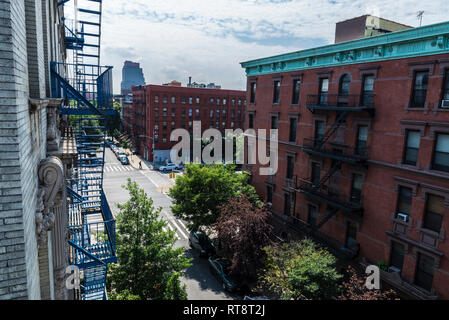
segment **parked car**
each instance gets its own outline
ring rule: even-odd
[[[230,274],[230,269],[231,263],[228,259],[212,256],[208,258],[209,263],[209,267],[213,275],[215,275],[222,284],[223,289],[230,292],[234,292],[242,290],[243,285],[244,283],[243,278],[239,275],[234,274]]]
[[[126,154],[120,151],[117,151],[116,156],[119,161],[122,157],[126,157]]]
[[[129,165],[129,160],[126,156],[122,156],[120,159],[120,162],[124,165]]]
[[[168,172],[173,170],[182,169],[182,165],[178,165],[173,163],[167,163],[169,164],[160,167],[159,170],[159,171],[164,172]]]
[[[195,232],[190,232],[189,237],[189,244],[191,248],[199,251],[200,255],[200,257],[204,257],[208,256],[215,255],[216,251],[214,246],[212,242],[208,236],[204,233],[201,231],[197,231]]]
[[[244,296],[243,300],[271,300],[268,297],[264,296]]]

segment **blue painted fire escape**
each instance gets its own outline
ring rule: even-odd
[[[115,221],[103,190],[103,175],[107,118],[114,114],[112,102],[112,67],[100,67],[100,48],[102,0],[79,0],[74,2],[75,17],[74,21],[65,19],[65,44],[73,63],[64,63],[52,62],[51,69],[52,95],[56,98],[64,98],[64,103],[60,110],[61,114],[68,115],[70,124],[74,129],[77,152],[77,161],[67,188],[69,199],[69,223],[68,227],[69,262],[79,267],[82,273],[80,298],[87,300],[100,300],[107,299],[106,286],[107,264],[117,262],[115,242]],[[69,0],[59,1],[58,6],[66,4]]]

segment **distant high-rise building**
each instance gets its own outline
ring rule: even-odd
[[[140,64],[135,62],[129,61],[125,61],[122,70],[121,95],[127,95],[132,93],[131,86],[145,85],[145,81],[143,73],[142,68],[140,68]]]

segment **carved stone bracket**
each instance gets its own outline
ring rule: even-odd
[[[58,108],[63,100],[59,99],[50,99],[47,108],[47,151],[51,152],[52,151],[58,151],[60,147],[60,130],[59,117]]]
[[[47,231],[53,228],[55,217],[53,210],[54,205],[59,205],[59,203],[54,203],[62,201],[61,197],[57,197],[58,193],[62,190],[64,176],[63,173],[63,165],[60,159],[56,157],[48,157],[40,162],[38,170],[38,175],[39,183],[37,201],[35,218],[36,224],[36,233],[38,245],[39,246],[47,241]]]

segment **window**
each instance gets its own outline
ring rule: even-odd
[[[214,116],[214,110],[210,110],[210,118],[213,118]]]
[[[353,174],[352,184],[351,195],[351,202],[358,203],[360,202],[361,198],[362,187],[363,181],[363,176],[359,174]]]
[[[234,123],[232,120],[230,123],[231,128],[234,128]]]
[[[251,129],[255,128],[254,127],[254,114],[250,113],[249,115],[248,113],[248,127]]]
[[[356,241],[357,231],[357,227],[355,223],[353,222],[348,222],[347,225],[346,235],[346,239],[345,243],[346,247],[351,249],[356,247],[357,243]]]
[[[291,197],[290,193],[285,193],[284,196],[284,214],[288,216],[290,216],[291,208]]]
[[[400,270],[402,270],[403,266],[405,249],[404,245],[395,241],[392,241],[391,244],[390,265]]]
[[[212,98],[214,97],[210,98],[210,103],[213,104],[214,104],[214,98]]]
[[[410,130],[407,131],[406,145],[404,159],[404,164],[406,164],[416,166],[418,157],[418,153],[420,144],[420,131]]]
[[[373,93],[374,79],[374,75],[365,75],[363,78],[363,82],[362,101],[362,106],[372,106],[373,100]]]
[[[163,121],[163,130],[166,130],[167,128],[167,121]]]
[[[235,117],[235,110],[233,110],[235,109],[231,110],[231,118],[234,119]]]
[[[219,129],[219,121],[216,121],[216,129]]]
[[[449,134],[437,134],[436,141],[435,151],[434,154],[433,165],[432,167],[433,169],[442,171],[449,172]]]
[[[320,144],[324,137],[324,133],[325,125],[324,121],[317,120],[316,122],[315,120],[315,142]]]
[[[227,99],[225,98],[223,98],[223,105],[226,105]]]
[[[189,104],[193,104],[193,98],[191,95],[189,98]]]
[[[366,154],[367,143],[368,131],[368,126],[359,126],[358,129],[358,133],[356,147],[356,154],[357,154],[362,156]]]
[[[289,142],[296,142],[296,135],[297,123],[297,119],[295,118],[290,118],[290,123],[289,138]]]
[[[154,142],[157,143],[158,143],[158,139],[159,135],[158,134],[154,134]]]
[[[256,86],[256,83],[254,82],[250,84],[250,103],[255,103]]]
[[[192,129],[192,121],[189,121],[188,123],[189,129]]]
[[[443,100],[449,100],[449,69],[447,69],[445,73],[444,83],[443,88]]]
[[[171,129],[175,129],[175,121],[172,121],[171,124]]]
[[[273,104],[277,104],[279,103],[280,87],[280,81],[274,81],[274,85],[273,98]]]
[[[444,197],[439,196],[430,194],[428,194],[426,204],[426,210],[424,218],[423,227],[436,232],[439,233],[441,229],[444,212]]]
[[[308,221],[307,221],[309,225],[315,226],[317,221],[317,211],[316,207],[312,205],[308,205]]]
[[[300,90],[301,81],[298,79],[297,79],[293,81],[293,91],[292,100],[292,104],[299,104],[299,100]]]
[[[319,163],[313,162],[312,164],[311,177],[311,181],[313,186],[316,187],[320,185],[320,180],[321,168]]]
[[[232,106],[235,106],[235,98],[232,98],[231,103]]]
[[[154,113],[155,117],[158,117],[159,115],[159,111],[158,113],[159,109],[158,108],[154,108]]]
[[[154,101],[155,103],[159,103],[159,96],[157,95],[155,95]]]
[[[226,111],[224,108],[222,111],[222,115],[225,120],[227,115],[226,112]]]
[[[160,128],[159,127],[158,123],[155,123],[154,128],[155,132],[156,131]]]
[[[267,201],[268,203],[272,203],[273,187],[269,185],[267,187]]]
[[[187,97],[183,96],[181,98],[181,103],[184,104],[186,103],[186,98]]]
[[[321,80],[320,78],[319,93],[319,104],[322,105],[327,105],[328,92],[329,80],[328,78],[322,78]]]
[[[176,103],[176,97],[174,96],[171,97],[171,102],[172,104]]]
[[[238,99],[238,106],[241,106],[242,104],[242,100],[240,99]]]
[[[287,169],[286,178],[289,179],[293,179],[294,169],[294,157],[289,155],[287,157]]]
[[[271,129],[277,129],[277,123],[278,119],[277,116],[271,116]]]
[[[351,80],[349,75],[347,74],[345,74],[345,75],[341,77],[339,87],[339,96],[347,96],[349,95],[350,87]]]
[[[415,276],[415,284],[426,290],[430,291],[432,287],[433,278],[434,272],[434,259],[425,255],[418,253],[418,259],[416,271]]]
[[[412,102],[410,107],[415,108],[423,108],[425,105],[427,91],[428,83],[428,71],[422,71],[420,72],[416,72],[415,74],[413,91],[412,96]]]
[[[398,192],[398,203],[397,208],[396,217],[398,217],[398,214],[405,215],[406,215],[407,221],[411,211],[412,201],[412,189],[407,187],[400,186]]]
[[[196,99],[196,104],[199,104],[200,102],[200,97],[197,96]]]
[[[190,117],[192,117],[193,113],[193,111],[190,107],[188,115]]]
[[[216,117],[219,118],[220,118],[220,109],[216,109]]]
[[[167,95],[164,95],[163,98],[163,102],[165,105],[168,101],[168,99]]]
[[[222,128],[224,129],[226,127],[226,123],[224,122],[222,122]]]
[[[200,116],[200,110],[197,108],[195,111],[195,115],[198,119]]]
[[[239,110],[241,109],[237,110],[238,119],[242,118],[241,117],[241,110]]]
[[[181,116],[184,117],[186,116],[186,109],[182,109],[182,113]]]
[[[167,141],[167,134],[163,134],[163,143],[166,143]]]
[[[163,108],[163,116],[166,117],[167,115],[167,108]]]

